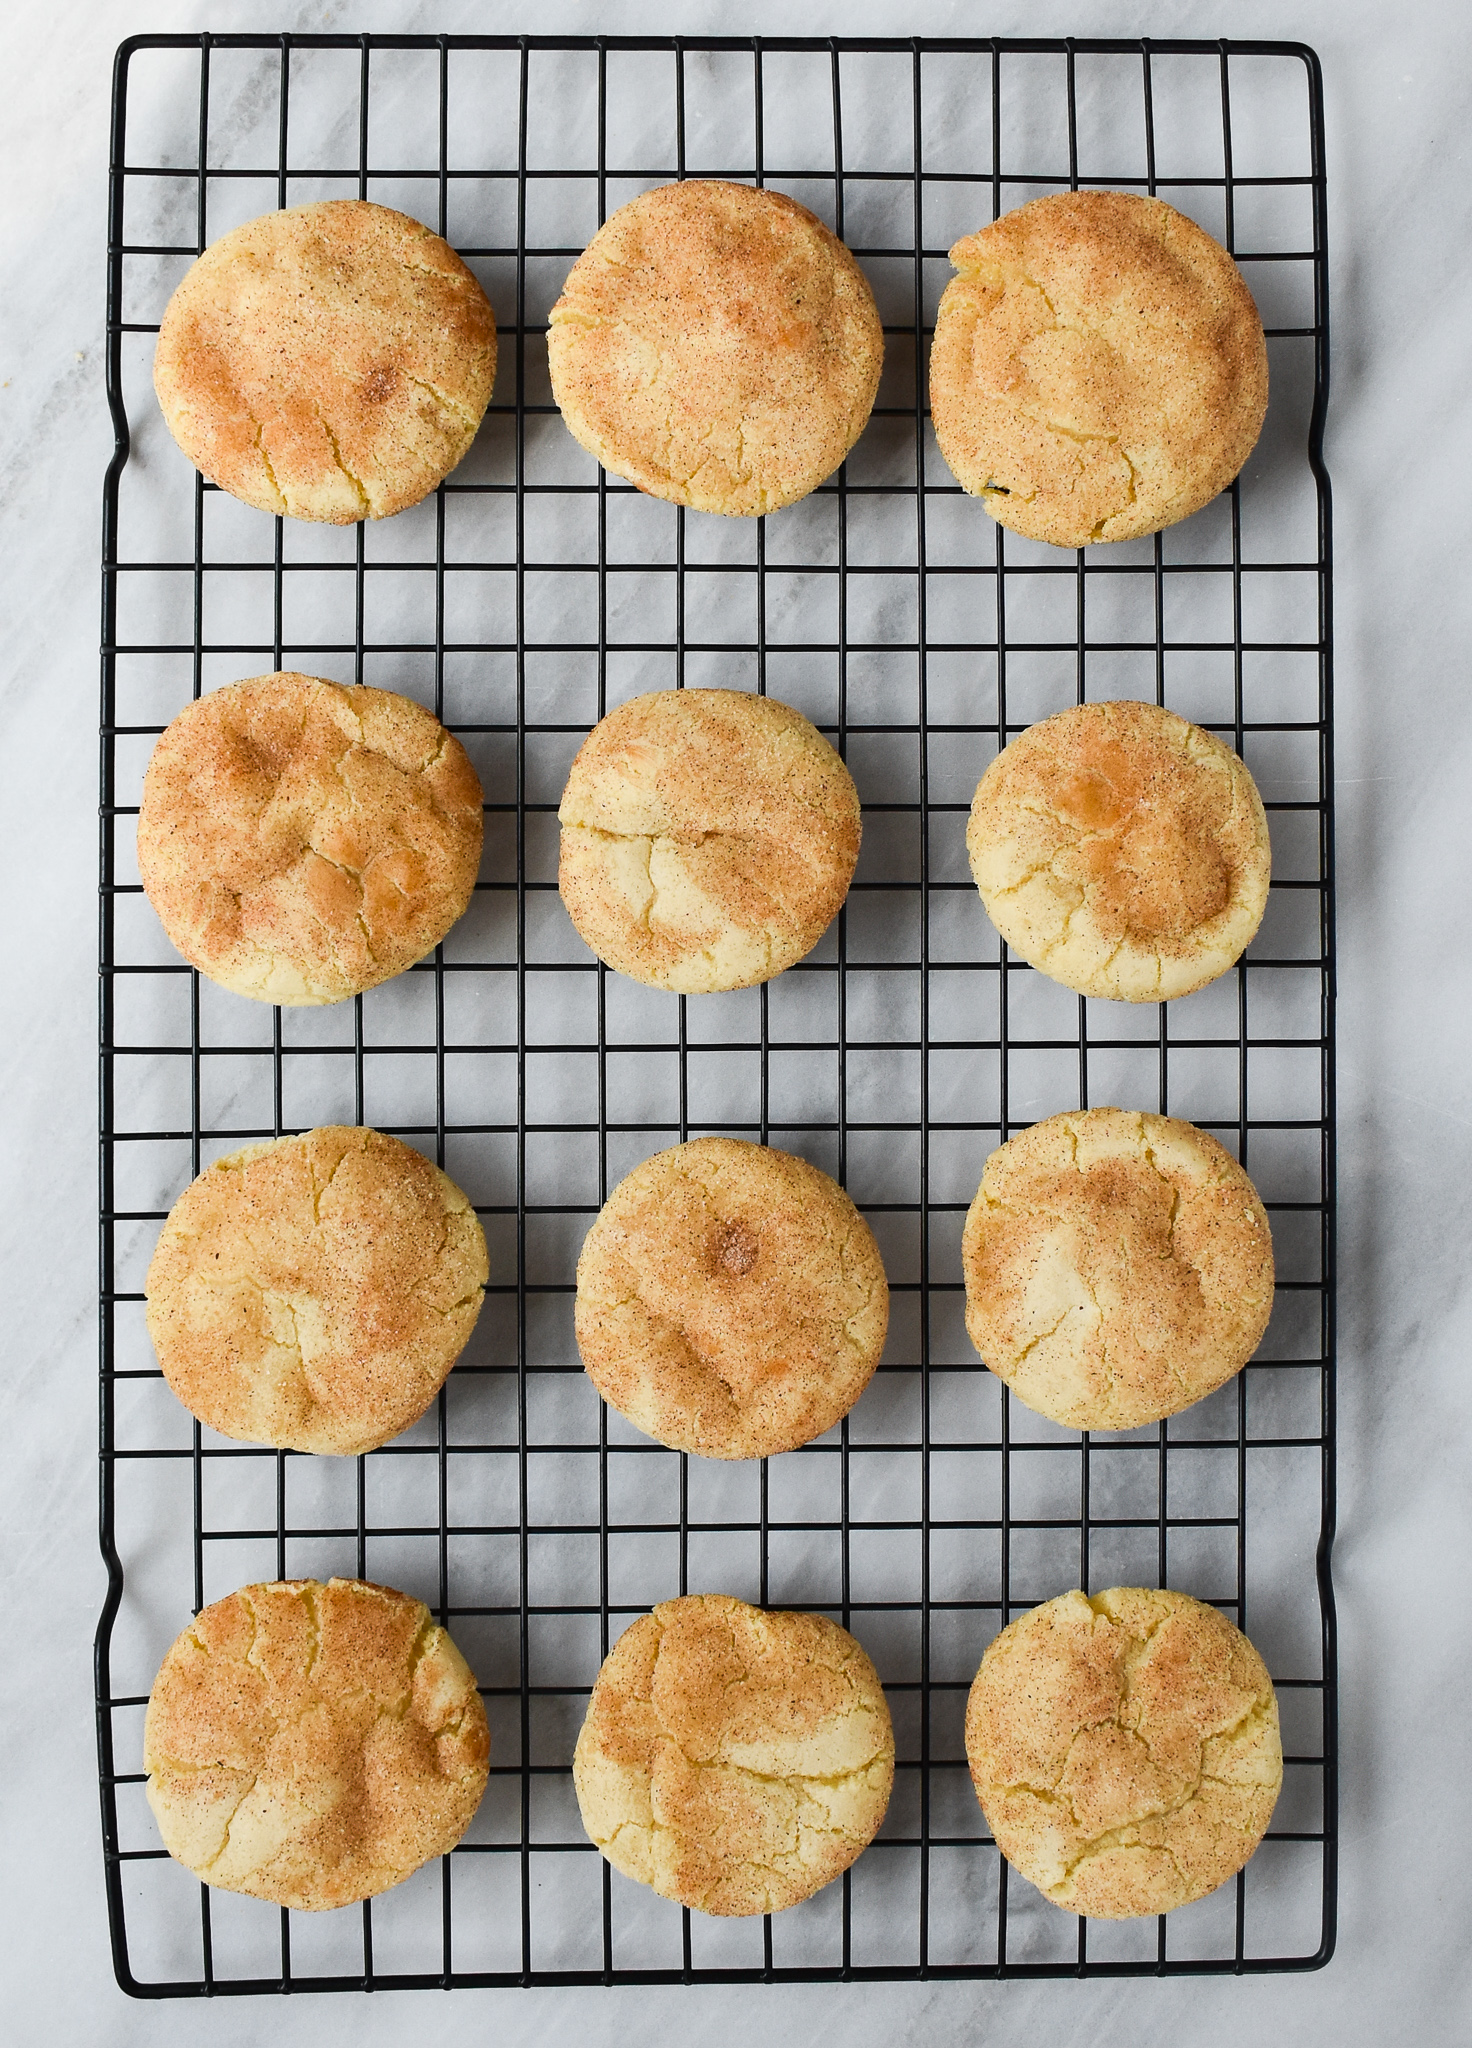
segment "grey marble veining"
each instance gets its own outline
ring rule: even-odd
[[[108,69],[116,38],[136,27],[735,28],[728,11],[708,5],[504,8],[158,6],[143,20],[82,0],[12,31],[26,88],[8,117],[1,468],[9,633],[3,683],[11,961],[5,990],[5,1289],[10,1315],[0,1441],[7,1658],[0,1674],[6,1765],[3,1963],[13,2039],[95,2042],[369,2038],[431,2024],[451,2039],[673,2038],[720,2028],[739,2040],[1113,2039],[1225,2041],[1254,2025],[1290,2042],[1454,2042],[1466,2037],[1472,1990],[1465,1935],[1472,1890],[1461,1855],[1472,1807],[1460,1752],[1467,1681],[1468,1401],[1462,1332],[1468,1205],[1460,1157],[1472,1111],[1472,1077],[1460,1041],[1467,1004],[1467,776],[1465,515],[1468,202],[1460,155],[1472,33],[1458,7],[1421,5],[1393,24],[1378,6],[1238,6],[1221,22],[1200,6],[1092,7],[1086,22],[1054,3],[980,19],[972,6],[749,7],[740,28],[897,32],[1301,35],[1321,50],[1329,109],[1335,380],[1328,449],[1336,496],[1341,974],[1341,1532],[1338,1549],[1344,1764],[1339,1955],[1324,1974],[1297,1980],[473,1994],[138,2008],[111,1984],[99,1871],[88,1649],[102,1585],[94,1539],[94,1035],[96,507],[109,440],[100,368]],[[179,96],[162,89],[148,108],[159,162],[192,160],[194,133]],[[248,163],[272,114],[262,100],[216,139]],[[160,429],[144,425],[138,471],[180,459]],[[167,519],[168,494],[141,493],[137,513]],[[160,239],[177,225],[160,202]]]

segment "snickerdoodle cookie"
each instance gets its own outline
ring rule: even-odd
[[[665,1897],[712,1915],[740,1916],[777,1911],[803,1900],[843,1872],[867,1846],[884,1818],[893,1782],[895,1748],[888,1705],[870,1659],[855,1639],[833,1621],[805,1613],[764,1612],[730,1596],[696,1595],[664,1602],[625,1631],[601,1667],[575,1751],[574,1779],[585,1829],[613,1867]]]
[[[496,364],[495,318],[478,280],[444,240],[402,212],[362,200],[329,200],[271,212],[236,228],[209,246],[188,271],[165,309],[155,357],[155,388],[169,429],[193,464],[227,492],[266,512],[337,524],[387,516],[418,502],[460,462],[475,436],[491,394]]]
[[[949,255],[958,272],[940,302],[930,363],[931,408],[940,449],[957,479],[1002,524],[1032,538],[1070,548],[1150,534],[1187,517],[1224,489],[1240,471],[1260,434],[1268,397],[1268,357],[1258,309],[1230,254],[1192,221],[1156,197],[1081,189],[1035,199],[954,245]]]
[[[574,1329],[584,1365],[604,1399],[643,1431],[674,1448],[717,1458],[760,1458],[796,1448],[827,1430],[849,1411],[875,1371],[888,1327],[888,1288],[874,1235],[845,1192],[817,1167],[781,1151],[730,1138],[707,1136],[648,1158],[616,1187],[587,1235],[578,1264]]]
[[[1088,1597],[1073,1590],[1029,1611],[1004,1630],[987,1649],[971,1690],[966,1719],[966,1746],[974,1787],[997,1844],[1009,1861],[1053,1902],[1077,1914],[1106,1918],[1159,1914],[1201,1898],[1242,1868],[1267,1829],[1281,1785],[1283,1764],[1275,1691],[1258,1651],[1217,1609],[1172,1591],[1116,1588]]]
[[[1248,1176],[1216,1139],[1186,1122],[1153,1114],[1102,1108],[1055,1116],[1024,1131],[990,1154],[961,1242],[968,1333],[985,1363],[1028,1407],[1071,1429],[1125,1430],[1176,1413],[1222,1385],[1249,1360],[1266,1330],[1274,1298],[1273,1251],[1266,1212]]]
[[[146,1278],[147,1326],[169,1385],[195,1416],[225,1436],[306,1451],[355,1454],[374,1448],[407,1428],[428,1407],[473,1332],[489,1270],[484,1235],[469,1201],[447,1176],[398,1139],[358,1126],[330,1126],[252,1145],[214,1162],[183,1192],[164,1225]]]
[[[770,512],[805,496],[837,469],[863,429],[875,401],[883,355],[882,329],[871,289],[853,256],[813,214],[779,191],[698,179],[650,190],[615,212],[575,264],[550,315],[548,353],[553,392],[570,432],[608,469],[652,495],[704,511],[748,516]]]
[[[209,1884],[301,1910],[333,1909],[382,1892],[460,1840],[487,1785],[489,1738],[484,1707],[463,1656],[420,1601],[379,1585],[335,1578],[251,1585],[203,1609],[170,1647],[153,1686],[143,1733],[147,1796],[169,1853]]]
[[[140,877],[171,941],[199,971],[236,993],[280,1005],[330,1004],[372,987],[411,967],[442,939],[470,902],[482,849],[482,792],[466,751],[429,711],[396,693],[282,672],[219,689],[191,703],[164,730],[145,774],[137,837]]]
[[[1013,950],[1053,979],[1087,996],[1138,1002],[1166,1001],[1199,990],[1234,964],[1256,933],[1268,899],[1271,857],[1267,818],[1256,786],[1242,759],[1215,736],[1156,704],[1127,701],[1074,706],[1029,728],[998,755],[981,778],[970,815],[966,840],[973,874],[991,919]]]
[[[616,708],[595,726],[573,762],[561,803],[560,891],[577,931],[602,960],[638,981],[681,993],[706,993],[749,986],[773,978],[811,950],[843,905],[858,856],[861,828],[859,799],[844,761],[802,714],[770,698],[730,690],[680,690],[643,695]]]

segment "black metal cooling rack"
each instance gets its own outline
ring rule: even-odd
[[[1249,1972],[1318,1967],[1334,1944],[1336,1727],[1333,1605],[1333,976],[1329,486],[1320,455],[1328,370],[1323,118],[1317,58],[1296,44],[1201,42],[200,35],[134,37],[119,50],[113,108],[107,383],[118,438],[104,493],[101,827],[101,1539],[111,1581],[96,1645],[103,1837],[116,1974],[138,1996],[459,1985]],[[1266,434],[1244,476],[1213,506],[1154,540],[1067,554],[1008,536],[957,490],[929,436],[922,360],[950,240],[1038,192],[1084,183],[1162,192],[1234,249],[1265,313],[1274,387]],[[142,768],[161,725],[204,687],[286,665],[416,693],[467,741],[487,786],[487,856],[473,911],[413,974],[335,1010],[274,1012],[215,991],[171,954],[140,895],[131,837]],[[200,1887],[163,1854],[141,1793],[141,1717],[156,1662],[194,1609],[249,1579],[341,1570],[425,1596],[477,1667],[494,1730],[491,1789],[455,1854],[359,1910],[300,1916]],[[245,1140],[334,1119],[375,1122],[431,1152],[472,1194],[492,1244],[492,1283],[477,1339],[423,1424],[365,1460],[315,1460],[227,1442],[191,1423],[162,1384],[142,1327],[141,1276],[161,1218],[200,1165]],[[596,469],[561,429],[545,378],[545,311],[597,221],[640,188],[691,172],[774,183],[822,212],[866,264],[884,315],[889,360],[874,420],[840,474],[804,504],[761,522],[710,520],[644,499]],[[501,328],[501,375],[477,449],[418,511],[344,532],[267,519],[201,483],[157,423],[148,370],[161,306],[193,254],[238,220],[303,198],[360,195],[404,206],[450,237],[487,283]],[[1159,1923],[1075,1923],[1006,1872],[968,1789],[960,1729],[966,1688],[985,1642],[1012,1613],[1074,1584],[1167,1583],[1219,1603],[1264,1649],[1283,1703],[1287,1778],[1272,1833],[1236,1883]],[[617,1630],[659,1597],[703,1588],[834,1613],[874,1654],[895,1712],[900,1766],[884,1832],[842,1881],[774,1922],[705,1921],[613,1876],[583,1837],[569,1792],[572,1741],[591,1679]],[[1157,1428],[1091,1439],[1032,1417],[977,1364],[960,1323],[959,1225],[989,1149],[1037,1116],[1110,1099],[1207,1125],[1248,1164],[1271,1210],[1281,1278],[1269,1338],[1235,1385]],[[700,1130],[733,1130],[803,1152],[845,1181],[881,1236],[895,1322],[882,1371],[846,1423],[806,1450],[756,1467],[710,1466],[642,1440],[592,1398],[571,1341],[571,1273],[586,1220],[639,1157]],[[807,710],[848,757],[865,803],[865,851],[847,909],[812,958],[757,992],[677,1000],[611,977],[575,940],[555,894],[555,806],[570,752],[610,702],[688,680],[768,689]],[[979,771],[1004,738],[1068,701],[1152,696],[1224,734],[1252,764],[1272,815],[1276,873],[1263,932],[1233,974],[1170,1010],[1083,1002],[1006,955],[980,911],[963,856],[964,815]]]

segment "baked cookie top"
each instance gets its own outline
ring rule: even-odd
[[[1266,1330],[1274,1299],[1273,1251],[1267,1216],[1249,1177],[1217,1140],[1183,1120],[1103,1107],[1055,1116],[1024,1131],[990,1154],[961,1241],[968,1333],[985,1363],[1027,1406],[1068,1428],[1117,1431],[1153,1422],[1189,1406],[1232,1377],[1251,1357]]]
[[[487,1784],[489,1738],[484,1707],[464,1658],[421,1602],[386,1587],[335,1578],[251,1585],[203,1609],[170,1647],[153,1686],[143,1730],[147,1796],[169,1854],[211,1885],[305,1911],[335,1908],[381,1892],[460,1840]]]
[[[574,1330],[584,1365],[603,1398],[640,1429],[671,1447],[717,1458],[763,1457],[796,1448],[832,1427],[856,1402],[878,1364],[888,1324],[888,1289],[872,1232],[843,1189],[803,1159],[741,1140],[708,1136],[653,1156],[618,1184],[587,1235],[578,1264]]]
[[[1165,1912],[1203,1897],[1244,1866],[1269,1824],[1283,1776],[1278,1711],[1270,1677],[1256,1649],[1218,1610],[1173,1591],[1117,1587],[1090,1597],[1072,1590],[1013,1621],[987,1648],[970,1693],[964,1734],[974,1787],[998,1846],[1009,1861],[1058,1906],[1092,1917],[1119,1918]]]
[[[810,952],[844,903],[859,853],[861,822],[858,795],[841,757],[801,713],[770,698],[729,690],[678,690],[646,694],[617,707],[595,726],[573,762],[561,803],[560,891],[577,931],[600,958],[637,981],[683,993],[709,993],[767,981]]]
[[[147,1327],[170,1387],[194,1416],[227,1437],[307,1451],[357,1455],[404,1431],[428,1407],[473,1332],[489,1272],[485,1239],[472,1207],[450,1179],[401,1140],[359,1126],[329,1126],[248,1146],[213,1163],[183,1192],[165,1223],[145,1281]]]
[[[341,525],[391,515],[419,501],[460,462],[478,431],[495,380],[496,334],[492,310],[477,279],[443,239],[406,214],[363,200],[331,200],[275,211],[246,223],[212,243],[188,270],[165,310],[155,355],[154,384],[167,423],[183,452],[207,478],[259,510]]]
[[[396,693],[282,672],[222,688],[192,702],[164,730],[145,774],[137,834],[140,879],[170,939],[195,967],[233,992],[282,1006],[336,1002],[390,979],[430,952],[468,906],[479,867],[483,831],[481,786],[463,747],[427,709]]]
[[[1238,474],[1257,440],[1268,404],[1268,356],[1256,305],[1231,255],[1192,221],[1156,197],[1082,189],[1036,198],[951,248],[957,274],[941,298],[930,362],[931,409],[939,447],[956,478],[1000,523],[1035,539],[1071,548],[1148,534],[1185,518],[1218,494]]]
[[[585,1828],[612,1866],[669,1899],[716,1916],[775,1912],[805,1899],[847,1868],[873,1837],[884,1817],[894,1777],[894,1740],[887,1702],[870,1659],[850,1634],[828,1619],[803,1613],[763,1612],[729,1596],[697,1595],[664,1602],[625,1631],[601,1667],[574,1755],[574,1779]]]
[[[1031,727],[999,753],[979,782],[968,823],[967,847],[974,878],[992,921],[1015,952],[1055,980],[1087,996],[1138,1002],[1161,1002],[1194,992],[1233,966],[1258,930],[1269,892],[1271,853],[1266,813],[1250,771],[1220,739],[1158,705],[1130,701],[1074,706]]]
[[[608,469],[649,493],[702,511],[746,515],[769,513],[807,495],[839,466],[869,419],[884,356],[881,325],[869,284],[849,251],[813,214],[783,193],[726,182],[691,180],[648,191],[612,214],[574,266],[550,315],[548,354],[554,395],[571,434]]]

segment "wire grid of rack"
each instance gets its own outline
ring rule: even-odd
[[[1237,1972],[1315,1968],[1334,1945],[1336,1732],[1333,1633],[1333,997],[1329,492],[1320,452],[1328,369],[1323,129],[1318,61],[1302,46],[1254,43],[199,35],[134,37],[117,56],[111,184],[107,384],[119,441],[104,493],[101,890],[101,1538],[111,1580],[96,1651],[103,1831],[115,1967],[126,1990],[148,1996],[450,1985]],[[1083,182],[1162,193],[1233,248],[1266,316],[1274,394],[1263,441],[1240,481],[1202,514],[1152,540],[1067,554],[1007,535],[957,490],[929,435],[923,355],[950,240],[1032,195]],[[218,992],[172,955],[139,892],[132,836],[141,772],[161,725],[202,688],[287,665],[417,694],[466,741],[486,784],[487,854],[472,911],[419,969],[349,1005],[281,1013]],[[491,1788],[456,1852],[361,1909],[302,1916],[203,1888],[164,1855],[142,1797],[141,1714],[161,1652],[199,1605],[253,1579],[339,1570],[426,1597],[477,1669],[493,1730]],[[477,1338],[423,1423],[365,1460],[311,1459],[229,1442],[192,1423],[163,1385],[142,1327],[141,1275],[163,1214],[200,1166],[246,1140],[333,1120],[374,1122],[432,1153],[471,1193],[491,1241],[492,1278]],[[597,469],[560,427],[545,376],[546,309],[596,223],[641,188],[691,173],[772,183],[811,204],[857,252],[877,290],[889,353],[875,418],[842,471],[804,504],[757,522],[712,520],[645,499]],[[158,424],[148,373],[160,309],[189,259],[238,219],[322,195],[385,199],[446,234],[487,283],[501,331],[499,383],[476,449],[424,506],[377,527],[307,528],[244,509],[193,474]],[[966,1689],[984,1644],[1012,1614],[1071,1585],[1167,1583],[1220,1604],[1264,1649],[1283,1705],[1287,1777],[1271,1835],[1235,1883],[1160,1922],[1075,1922],[1006,1871],[968,1787],[960,1729]],[[833,1613],[876,1657],[897,1722],[897,1788],[882,1835],[843,1879],[774,1922],[695,1917],[612,1874],[583,1837],[570,1791],[571,1744],[600,1658],[636,1613],[689,1589]],[[1032,1417],[975,1360],[960,1319],[959,1225],[989,1149],[1040,1115],[1108,1100],[1194,1118],[1250,1166],[1273,1218],[1280,1290],[1265,1346],[1233,1385],[1159,1427],[1091,1439]],[[846,1183],[880,1236],[895,1305],[884,1365],[850,1418],[803,1452],[744,1467],[688,1459],[641,1438],[593,1397],[571,1341],[572,1270],[583,1230],[615,1181],[652,1150],[715,1129],[800,1150]],[[759,991],[681,1000],[610,976],[576,940],[557,900],[555,806],[570,755],[596,717],[637,690],[692,682],[769,690],[806,710],[848,758],[865,804],[865,848],[847,908],[811,958]],[[1009,957],[979,910],[962,843],[975,778],[1005,738],[1066,702],[1154,697],[1226,736],[1254,768],[1272,819],[1275,877],[1263,931],[1231,975],[1170,1009],[1084,1002]]]

